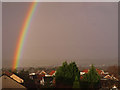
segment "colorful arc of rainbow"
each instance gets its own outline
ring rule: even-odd
[[[18,66],[20,59],[20,58],[22,51],[25,39],[27,33],[29,28],[30,22],[31,24],[32,17],[35,11],[37,4],[37,2],[32,2],[26,16],[24,20],[24,23],[23,23],[19,38],[18,39],[18,40],[15,52],[14,57],[12,68],[12,71],[14,71]]]

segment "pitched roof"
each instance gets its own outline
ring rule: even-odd
[[[95,70],[97,71],[99,75],[101,75],[103,71],[98,69]]]
[[[56,71],[52,70],[49,74],[50,75],[54,75]]]
[[[43,70],[38,74],[46,74],[44,75],[48,74]]]
[[[10,77],[6,75],[4,75],[0,77],[1,80],[2,78],[2,88],[25,88],[25,87],[16,81],[14,80]]]
[[[13,79],[19,83],[23,83],[25,81],[16,75],[8,71],[3,71],[3,75],[5,75]]]

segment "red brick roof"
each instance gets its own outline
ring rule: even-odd
[[[96,70],[100,76],[102,74],[102,70],[96,69]]]
[[[49,74],[49,75],[53,75],[55,72],[53,69]]]
[[[89,73],[87,72],[90,70],[86,69],[81,72]]]
[[[98,72],[99,76],[100,75],[102,74],[102,70],[98,69],[95,70]],[[89,69],[86,69],[81,72],[83,72],[88,73]]]

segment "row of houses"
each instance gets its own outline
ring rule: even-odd
[[[25,88],[27,87],[23,86],[24,80],[20,78],[20,77],[15,74],[12,73],[8,71],[3,71],[1,76],[0,74],[0,79],[2,82],[2,89],[8,88],[7,89],[11,88],[15,88],[16,90],[16,88],[27,89]],[[55,83],[55,75],[56,71],[52,70],[51,72],[47,74],[44,70],[40,71],[42,72],[38,71],[35,73],[31,73],[29,74],[29,78],[35,81],[36,85],[43,85],[43,87],[46,83],[46,82],[50,84],[50,85],[54,85]]]
[[[101,78],[101,80],[109,80],[107,79],[112,80],[120,81],[115,77],[113,76],[115,75],[110,75],[109,73],[104,71],[105,70],[96,69],[96,70],[100,76]],[[80,72],[81,80],[82,78],[82,77],[84,74],[89,72],[89,69],[86,69]]]
[[[46,85],[50,86],[54,86],[55,84],[55,75],[56,71],[54,70],[53,70],[49,72],[47,72],[43,70],[40,71],[39,69],[37,72],[29,73],[29,78],[34,81],[35,81],[35,84],[39,86],[46,86]],[[6,71],[1,75],[0,79],[2,79],[2,87],[5,88],[24,88],[25,90],[25,86],[23,86],[24,80],[19,77],[16,75],[12,73]],[[110,73],[103,71],[105,70],[96,69],[96,70],[100,76],[101,78],[102,86],[106,87],[110,85],[111,84],[107,84],[109,80],[109,83],[111,80],[112,84],[114,84],[114,88],[115,86],[119,87],[116,85],[116,82],[120,81],[115,77],[114,76],[109,74]],[[89,69],[86,69],[80,72],[80,79],[82,79],[84,74],[88,73],[89,71]]]
[[[55,75],[56,71],[52,70],[50,73],[46,73],[43,69],[42,71],[38,71],[35,73],[31,73],[29,74],[31,79],[37,80],[36,81],[36,82],[42,85],[45,85],[46,82],[48,82],[52,85],[56,84],[55,83]],[[100,76],[101,78],[102,85],[100,86],[104,85],[102,86],[106,86],[109,84],[105,83],[109,81],[110,82],[114,82],[113,85],[115,82],[119,82],[118,78],[114,77],[115,76],[108,74],[110,73],[103,71],[105,70],[96,69],[96,70]],[[84,74],[88,73],[89,71],[89,69],[86,69],[80,72],[80,79],[82,79]]]
[[[45,85],[46,82],[51,84],[52,85],[56,84],[55,83],[55,75],[56,71],[54,70],[53,70],[50,72],[46,72],[43,70],[39,71],[39,69],[37,72],[31,73],[29,75],[31,79],[36,81],[37,84]],[[96,69],[96,70],[100,76],[101,77],[101,81],[103,82],[107,82],[109,80],[117,82],[119,81],[117,78],[112,75],[111,75],[107,72],[103,71],[105,70]],[[86,69],[80,72],[80,79],[82,79],[84,74],[88,73],[89,71],[89,69]]]
[[[115,90],[119,90],[117,88],[119,87],[120,89],[120,83],[119,85],[120,81],[117,79],[119,78],[117,78],[113,75],[111,75],[107,72],[103,71],[105,70],[96,69],[96,70],[101,78],[100,83],[100,88],[102,88],[102,90],[105,89],[106,90],[107,88],[107,90],[111,89],[112,90],[114,88]],[[89,69],[86,69],[80,72],[80,79],[82,80],[83,79],[83,75],[89,72]]]
[[[52,72],[46,73],[43,69],[42,71],[38,71],[35,73],[30,73],[29,75],[31,79],[35,81],[36,84],[39,84],[44,86],[45,85],[49,83],[51,85],[55,85],[55,75],[56,71],[54,70],[50,71]]]

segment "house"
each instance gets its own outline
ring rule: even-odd
[[[43,70],[41,71],[39,70],[35,73],[30,73],[30,75],[29,73],[30,79],[34,80],[37,85],[42,84],[40,85],[44,85],[44,78],[46,74],[47,76],[47,73]]]
[[[36,72],[37,79],[35,80],[37,84],[40,84],[44,86],[45,85],[50,84],[50,86],[53,82],[53,79],[55,75],[56,71],[52,70],[51,72],[47,72],[50,74],[47,74],[43,69],[41,72],[39,71]]]
[[[50,71],[49,69],[48,72],[43,70],[41,70],[42,71],[38,70],[36,73],[31,73],[29,75],[31,79],[34,80],[37,85],[42,85],[42,86],[45,86],[49,84],[49,85],[53,85],[53,83],[55,83],[55,79],[54,79],[55,77],[54,77],[56,72],[55,70]],[[54,80],[54,81],[53,81]]]
[[[0,78],[2,81],[2,86],[3,90],[5,88],[17,88],[21,89],[26,90],[26,88],[13,78],[10,77],[6,75],[2,75]],[[14,76],[13,75],[13,77],[14,77]]]
[[[49,74],[45,75],[44,80],[46,85],[47,84],[49,83],[50,86],[54,86],[55,84],[55,75],[56,71],[55,70],[51,70],[53,71],[49,72]]]

